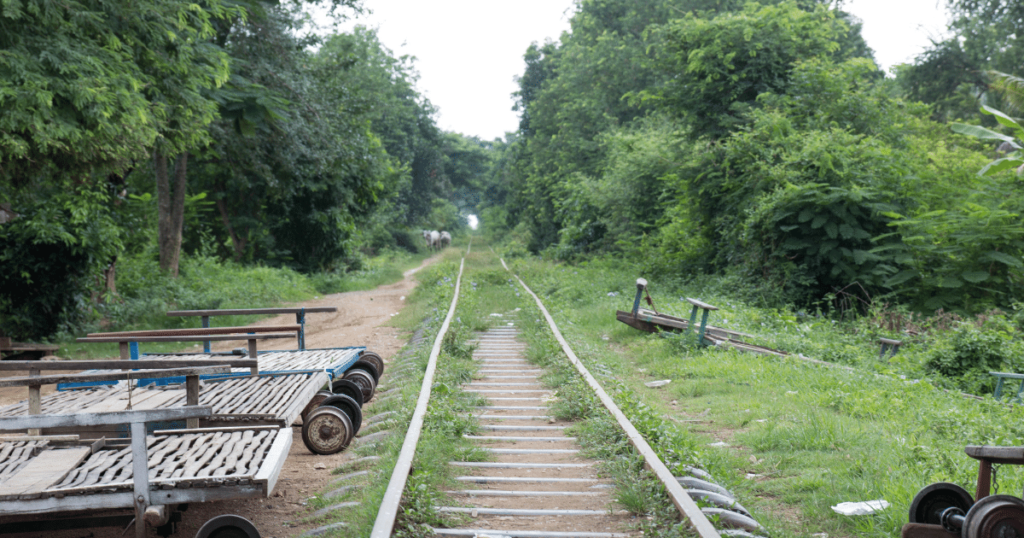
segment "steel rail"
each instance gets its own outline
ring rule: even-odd
[[[644,458],[645,464],[658,478],[664,485],[672,501],[683,517],[687,518],[701,538],[720,538],[720,534],[716,530],[639,432],[617,406],[614,401],[604,390],[598,381],[594,378],[568,345],[551,316],[539,298],[525,283],[521,278],[510,270],[503,259],[499,258],[503,266],[534,299],[566,356],[598,396],[604,406],[613,416],[619,425],[625,432],[630,442]]]
[[[412,419],[387,488],[383,498],[369,538],[388,538],[392,533],[400,502],[409,474],[422,428],[424,418],[430,398],[437,361],[444,337],[448,329],[457,305],[465,259],[463,255],[457,277],[452,301],[446,317],[436,337],[429,358],[422,385]],[[468,256],[471,240],[466,252]]]

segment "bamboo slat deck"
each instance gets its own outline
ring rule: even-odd
[[[233,498],[266,497],[272,492],[292,440],[291,428],[181,434],[147,438],[150,489],[156,505]],[[36,479],[41,485],[29,491],[0,496],[0,516],[68,511],[97,508],[112,509],[133,507],[132,452],[130,447],[94,446],[90,454],[68,471],[53,475],[51,483]],[[33,459],[45,457],[48,450],[67,450],[67,448],[48,447],[46,442],[0,442],[0,492],[9,483],[17,480],[19,471],[26,470]]]
[[[213,406],[214,416],[209,423],[240,422],[274,423],[284,426],[292,424],[316,392],[328,382],[328,375],[323,371],[309,371],[296,373],[252,375],[200,381],[199,404]],[[103,386],[92,388],[56,392],[41,399],[41,414],[63,414],[117,411],[126,409],[129,402],[129,392],[125,384],[115,386]],[[130,391],[131,407],[135,410],[185,406],[186,392],[182,385],[149,385]],[[0,417],[28,415],[28,401],[0,408]]]
[[[344,370],[358,359],[359,352],[366,348],[323,349],[300,351],[274,351],[262,352],[258,355],[259,367],[260,372],[277,372],[299,370],[312,370],[317,369],[330,371],[331,375],[340,375]],[[186,355],[169,355],[147,354],[144,358],[158,360],[193,359],[217,359],[217,355],[204,354]],[[247,373],[248,369],[239,368],[234,370]]]
[[[275,373],[296,371],[319,370],[325,371],[333,378],[341,377],[347,369],[359,359],[359,354],[365,347],[350,347],[333,349],[317,349],[301,351],[272,351],[258,354],[259,368],[260,373]],[[143,357],[147,360],[194,360],[198,359],[215,360],[221,355],[198,353],[197,354],[179,355],[147,354]],[[57,386],[59,391],[97,386],[101,383],[63,383]],[[162,384],[182,382],[180,378],[168,378],[164,380],[144,381],[143,385],[150,383]],[[232,373],[245,374],[249,373],[249,368],[233,368]],[[102,383],[113,386],[114,382]],[[123,382],[116,384],[123,386]]]

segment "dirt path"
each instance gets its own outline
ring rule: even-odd
[[[272,498],[193,504],[183,515],[175,537],[191,538],[208,519],[221,514],[238,514],[254,522],[264,538],[297,537],[316,525],[285,526],[289,522],[298,518],[304,510],[305,500],[321,490],[334,477],[329,471],[351,457],[345,452],[330,456],[315,456],[306,449],[301,439],[301,428],[293,427],[293,443]],[[405,272],[401,281],[371,290],[334,294],[295,304],[295,306],[337,306],[338,312],[330,314],[308,314],[306,320],[306,347],[311,348],[362,345],[379,354],[387,364],[406,342],[399,329],[387,325],[390,319],[404,307],[405,299],[416,285],[415,272],[440,260],[438,255],[424,261],[419,267]],[[116,538],[122,536],[121,529],[100,528],[54,533],[32,533],[16,535],[24,538],[33,537],[74,538],[92,536],[98,538]],[[0,389],[0,405],[7,405],[26,399],[25,389]],[[253,325],[295,324],[294,315],[283,315],[257,322]],[[261,349],[294,349],[295,340],[280,340],[261,345]],[[238,346],[228,343],[213,346],[215,350],[227,350]],[[323,470],[313,467],[319,463],[325,464]],[[10,372],[14,375],[27,375],[21,372]],[[151,529],[150,536],[157,536]]]

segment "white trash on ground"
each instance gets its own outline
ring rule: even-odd
[[[885,509],[890,506],[889,502],[880,499],[876,500],[857,502],[843,502],[831,507],[833,511],[841,515],[849,516],[866,515],[874,513]]]
[[[665,380],[661,380],[653,381],[645,383],[645,386],[649,388],[656,388],[664,386],[670,383],[672,381],[667,379]]]

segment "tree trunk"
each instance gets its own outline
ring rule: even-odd
[[[116,267],[117,257],[114,257],[108,267],[104,272],[106,288],[108,295],[112,298],[117,295],[116,284]]]
[[[241,259],[244,254],[246,243],[245,239],[238,237],[230,222],[225,203],[222,197],[216,200],[216,204],[223,222],[230,236],[235,254],[234,259],[237,261]]]
[[[176,161],[174,190],[172,194],[167,167],[167,156],[157,149],[154,153],[154,163],[157,185],[159,263],[161,270],[168,272],[173,278],[178,276],[179,257],[182,238],[182,232],[186,183],[187,152],[179,155]]]

